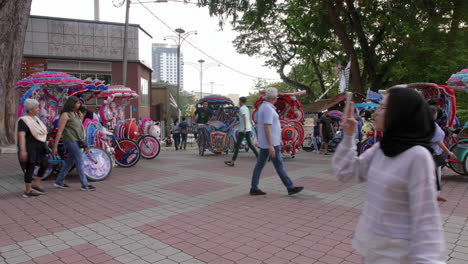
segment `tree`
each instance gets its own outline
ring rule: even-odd
[[[2,0],[0,3],[0,145],[5,145],[15,143],[15,130],[18,101],[18,97],[14,87],[15,82],[19,80],[21,69],[21,64],[24,44],[32,0]]]
[[[350,0],[259,0],[253,1],[245,0],[229,1],[229,4],[223,4],[216,0],[199,0],[200,4],[209,6],[211,15],[219,16],[222,25],[229,17],[240,33],[234,43],[240,53],[265,57],[266,65],[277,68],[282,80],[303,90],[308,90],[312,98],[316,90],[312,87],[314,82],[319,83],[322,92],[330,75],[330,64],[351,59],[351,87],[357,92],[363,93],[367,87],[375,91],[395,84],[422,81],[445,82],[451,74],[466,66],[467,56],[465,44],[468,42],[467,13],[468,2],[460,0],[404,0],[400,1]],[[288,74],[283,71],[286,66],[295,70]],[[315,78],[309,81],[311,72],[315,73]],[[301,78],[294,79],[295,75]]]

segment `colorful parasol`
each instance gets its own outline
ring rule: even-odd
[[[333,119],[342,120],[344,117],[344,113],[340,111],[336,110],[331,110],[333,111],[330,111],[324,114],[326,115]]]
[[[89,90],[88,91],[100,92],[105,91],[109,89],[109,86],[104,83],[106,82],[97,79],[91,80],[93,79],[88,78],[84,80],[85,87]]]
[[[203,104],[201,103],[207,102],[210,104],[234,104],[232,100],[229,98],[225,96],[221,95],[210,95],[203,98],[198,101],[198,104]]]
[[[439,122],[438,122],[441,127],[451,127],[455,124],[456,110],[456,98],[454,90],[445,85],[440,85],[432,83],[412,83],[407,85],[408,88],[413,88],[420,89],[424,98],[427,100],[431,99],[437,101],[437,106],[443,110],[444,115],[438,117]]]
[[[39,85],[43,88],[49,88],[62,90],[63,89],[81,89],[85,88],[83,81],[77,78],[65,73],[59,72],[38,72],[28,76],[27,78],[22,79],[16,83],[16,89],[29,89],[35,85]]]
[[[131,99],[139,97],[138,93],[131,89],[122,85],[114,85],[109,87],[108,88],[108,89],[101,92],[96,96],[99,98],[111,98],[109,97],[116,98],[124,98]]]
[[[450,88],[462,88],[466,91],[468,91],[468,69],[464,69],[459,72],[455,74],[452,74],[450,78],[448,79],[447,84]]]

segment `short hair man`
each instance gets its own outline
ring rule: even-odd
[[[240,107],[238,111],[239,121],[239,133],[238,133],[233,156],[231,161],[225,161],[225,164],[232,167],[235,163],[239,150],[241,144],[244,138],[246,138],[247,143],[250,149],[252,150],[256,157],[258,157],[258,153],[256,148],[253,145],[251,141],[252,125],[250,117],[250,113],[248,108],[246,105],[247,97],[239,97],[239,105]]]
[[[253,172],[250,195],[263,195],[267,194],[258,188],[261,171],[264,167],[268,157],[270,157],[279,176],[283,183],[286,187],[289,195],[292,195],[298,193],[303,190],[303,187],[295,187],[284,168],[283,160],[281,154],[281,127],[278,114],[274,105],[276,103],[278,96],[278,92],[276,88],[272,87],[267,89],[264,97],[264,101],[261,105],[258,111],[258,138],[260,149],[260,151],[255,168]]]
[[[196,120],[197,123],[201,124],[205,124],[213,118],[213,112],[208,107],[208,102],[203,102],[202,104],[202,108],[198,108],[195,112]]]

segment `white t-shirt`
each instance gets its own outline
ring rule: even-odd
[[[279,146],[281,143],[281,127],[278,114],[274,105],[266,101],[261,104],[257,115],[258,117],[258,139],[259,147],[265,149],[269,149],[269,144],[266,138],[266,136],[264,127],[265,123],[270,125],[273,146]]]
[[[252,131],[252,127],[250,115],[250,112],[247,106],[245,105],[244,105],[239,108],[238,116],[239,114],[239,122],[240,122],[239,126],[239,130],[241,131],[246,130],[247,132],[251,132]],[[244,128],[243,114],[246,118],[246,127]]]

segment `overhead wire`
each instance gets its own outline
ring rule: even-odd
[[[210,55],[192,43],[186,39],[184,39],[185,42],[192,47],[212,60],[225,67],[235,72],[240,74],[254,79],[271,80],[279,80],[279,78],[268,78],[256,76],[246,73],[234,68],[219,60]],[[178,34],[173,28],[160,18],[156,15],[143,3],[139,0],[136,1],[142,6],[155,18],[165,26],[172,32],[176,34]]]

